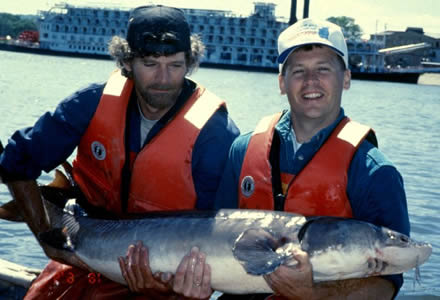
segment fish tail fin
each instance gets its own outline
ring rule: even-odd
[[[277,239],[267,231],[263,229],[248,229],[241,234],[234,243],[233,250],[234,257],[241,263],[247,273],[253,275],[264,275],[273,272],[278,267],[292,257],[291,251],[284,247],[286,244],[290,244],[286,239],[282,238]]]
[[[16,200],[12,200],[0,206],[0,219],[2,219],[15,222],[24,222],[24,219],[19,209]]]

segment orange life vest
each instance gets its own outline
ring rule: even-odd
[[[301,214],[307,216],[326,215],[331,216],[352,217],[351,206],[346,192],[347,182],[347,172],[354,154],[361,143],[372,129],[366,126],[353,121],[346,117],[338,125],[312,159],[299,174],[281,174],[281,178],[284,194],[287,192],[283,210]],[[270,151],[274,134],[275,127],[280,117],[280,113],[265,118],[259,123],[250,140],[243,163],[240,177],[239,198],[239,207],[274,210],[271,167],[269,160]]]
[[[220,106],[225,105],[223,101],[202,87],[198,85],[193,94],[176,115],[136,156],[132,165],[127,211],[133,213],[160,210],[177,210],[194,209],[196,200],[196,194],[192,177],[192,150],[201,129]],[[126,114],[133,87],[133,81],[124,77],[118,71],[113,73],[105,87],[96,112],[80,142],[78,153],[73,165],[73,176],[90,203],[95,206],[102,207],[111,212],[121,215],[121,199],[122,169],[125,163],[126,156],[125,141]]]

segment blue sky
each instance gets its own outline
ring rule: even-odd
[[[326,18],[332,16],[346,16],[353,17],[358,25],[368,34],[386,29],[404,31],[408,26],[415,27],[423,27],[426,33],[440,37],[440,0],[434,0],[319,0],[310,0],[309,17]],[[276,12],[277,16],[288,18],[290,14],[290,0],[159,0],[153,1],[147,0],[65,0],[63,1],[75,5],[106,6],[120,6],[129,8],[148,3],[154,3],[180,7],[231,10],[238,14],[248,15],[252,12],[255,1],[276,3]],[[61,0],[0,0],[0,12],[34,14],[39,10],[45,10]],[[303,0],[297,0],[298,6],[297,18],[302,18]]]

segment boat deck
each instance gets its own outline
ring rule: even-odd
[[[40,274],[41,270],[37,269],[28,268],[2,259],[0,259],[0,299],[5,300],[18,299],[22,299],[34,279]]]

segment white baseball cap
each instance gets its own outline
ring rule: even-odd
[[[340,27],[328,21],[316,20],[309,18],[299,20],[299,21],[290,26],[281,33],[278,39],[278,49],[279,57],[278,55],[279,71],[281,72],[286,61],[291,53],[299,47],[312,44],[318,44],[327,46],[336,52],[343,60],[347,69],[348,69],[348,52],[346,42]]]

